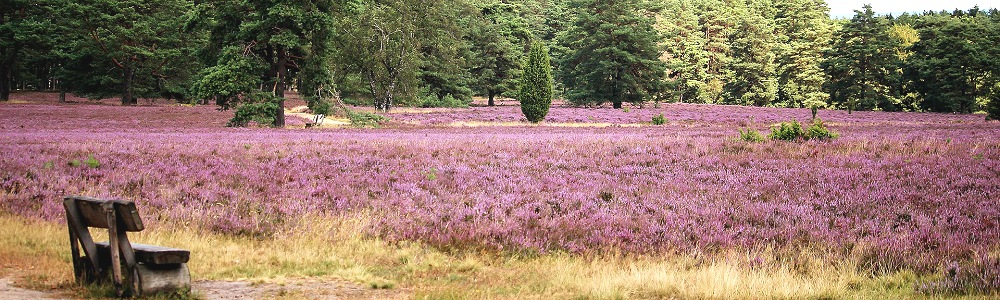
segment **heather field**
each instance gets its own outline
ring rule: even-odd
[[[629,109],[554,107],[545,125],[527,125],[517,106],[477,107],[466,109],[402,109],[387,115],[392,121],[377,129],[304,129],[294,124],[285,129],[235,129],[222,127],[231,114],[208,106],[153,105],[125,107],[82,102],[63,104],[31,98],[0,104],[0,212],[23,219],[62,223],[61,197],[68,193],[135,200],[149,227],[175,228],[257,240],[277,239],[315,218],[358,219],[360,236],[392,245],[414,245],[451,255],[475,253],[492,257],[683,258],[694,262],[740,256],[731,263],[739,270],[782,268],[805,278],[821,269],[848,267],[863,280],[908,273],[901,288],[911,295],[997,295],[1000,279],[1000,123],[983,121],[982,115],[824,111],[818,114],[840,137],[832,141],[746,143],[738,139],[738,129],[751,128],[764,132],[777,122],[810,120],[809,110],[675,104]],[[678,291],[650,295],[625,291],[624,298],[691,296]],[[420,291],[426,284],[399,279],[403,287]],[[649,120],[662,113],[667,123],[656,127]],[[838,280],[846,292],[860,288]],[[602,297],[578,291],[570,297]],[[854,295],[834,293],[833,298]]]

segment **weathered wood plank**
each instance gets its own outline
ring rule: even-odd
[[[183,249],[133,243],[131,246],[134,250],[136,262],[146,264],[156,264],[160,265],[169,264],[188,263],[190,256],[190,251]],[[108,255],[109,244],[106,242],[97,242],[96,245],[100,254],[98,255]]]
[[[116,206],[116,218],[118,221],[118,226],[129,232],[135,232],[142,231],[144,227],[134,202],[119,200],[108,200],[77,196],[72,196],[64,198],[68,201],[72,200],[76,205],[85,226],[99,228],[108,228],[107,220],[102,205],[109,202]]]
[[[136,268],[136,274],[133,280],[133,287],[142,295],[146,295],[163,292],[169,292],[180,289],[190,290],[190,284],[191,280],[189,270],[186,264],[152,265],[139,264]]]

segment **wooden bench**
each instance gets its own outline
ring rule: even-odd
[[[133,202],[121,200],[108,200],[77,196],[66,196],[63,201],[68,225],[74,274],[78,283],[92,283],[105,282],[110,274],[118,296],[129,295],[139,295],[190,289],[190,274],[186,264],[191,256],[188,250],[130,243],[126,232],[137,232],[145,229]],[[108,229],[109,242],[94,242],[89,230],[90,227]]]
[[[306,128],[314,127],[318,127],[322,125],[322,124],[325,119],[325,115],[323,114],[318,114],[313,117],[313,118],[311,123],[306,123]]]

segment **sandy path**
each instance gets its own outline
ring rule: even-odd
[[[8,277],[0,278],[0,299],[6,300],[8,299],[12,300],[25,299],[69,299],[55,294],[57,293],[36,291],[14,287],[12,283],[12,279]]]

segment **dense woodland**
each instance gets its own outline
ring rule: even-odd
[[[491,106],[497,97],[517,97],[524,62],[534,41],[549,49],[555,95],[580,106],[656,102],[706,103],[826,109],[987,113],[1000,118],[1000,11],[973,9],[881,17],[863,6],[852,19],[832,19],[823,0],[239,0],[2,0],[0,12],[0,99],[7,101],[12,90],[50,90],[96,98],[119,97],[124,105],[135,104],[137,98],[160,97],[237,109],[237,114],[269,114],[283,110],[286,91],[295,90],[320,114],[341,103],[372,106],[384,112],[396,106],[467,106],[474,95],[487,97]],[[283,113],[273,113],[273,123],[283,124]]]

